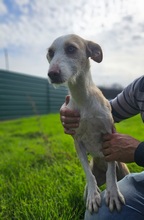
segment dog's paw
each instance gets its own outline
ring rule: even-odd
[[[105,196],[105,201],[107,206],[109,207],[110,211],[113,211],[115,207],[116,207],[116,208],[119,212],[121,209],[122,204],[125,204],[125,200],[124,197],[118,189],[114,190],[114,189],[110,190],[106,190],[105,193],[104,198]]]
[[[98,212],[98,210],[101,205],[101,198],[100,191],[98,187],[93,187],[95,188],[88,189],[87,193],[86,206],[86,207],[89,211],[91,214],[94,210],[94,212]]]

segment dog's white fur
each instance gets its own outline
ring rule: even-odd
[[[113,119],[111,113],[111,108],[109,103],[102,94],[100,90],[96,86],[92,80],[90,69],[89,57],[98,62],[102,62],[102,51],[99,45],[93,42],[85,40],[80,37],[76,35],[65,35],[67,36],[62,36],[56,39],[51,46],[48,51],[47,57],[50,64],[48,75],[51,83],[58,84],[62,83],[67,82],[69,88],[70,94],[70,101],[67,107],[70,109],[77,109],[80,113],[81,118],[79,126],[76,130],[76,134],[73,136],[77,153],[81,162],[86,175],[87,183],[87,199],[86,206],[90,212],[94,211],[97,212],[99,207],[101,203],[101,198],[100,193],[95,176],[93,174],[89,165],[87,157],[87,153],[89,153],[95,158],[101,158],[101,160],[104,160],[101,152],[102,142],[102,135],[107,133],[111,134],[114,127]],[[120,192],[117,185],[116,176],[116,162],[110,162],[107,164],[106,181],[107,186],[105,195],[105,199],[106,203],[111,211],[113,210],[116,205],[117,210],[121,210],[121,203],[125,203],[124,197]]]

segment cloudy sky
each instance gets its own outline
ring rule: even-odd
[[[109,86],[116,83],[125,86],[134,79],[144,74],[144,11],[143,13],[144,4],[144,0],[75,0],[0,0],[0,69],[5,69],[6,67],[5,57],[8,52],[9,70],[10,70],[22,73],[47,77],[48,64],[46,58],[46,53],[47,49],[55,38],[61,35],[73,33],[80,35],[88,40],[92,40],[100,44],[103,50],[104,56],[103,63],[99,64],[91,62],[93,79],[97,85],[102,85]]]

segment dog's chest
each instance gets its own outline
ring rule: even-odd
[[[79,127],[80,128],[76,129],[76,133],[74,137],[74,139],[84,147],[88,153],[90,153],[92,156],[99,157],[103,156],[102,152],[101,154],[102,140],[102,135],[107,133],[111,133],[112,123],[111,117],[107,117],[107,114],[100,114],[97,113],[89,115],[86,114],[82,115],[82,116]]]
[[[103,102],[99,102],[97,99],[97,95],[93,96],[90,96],[84,104],[80,106],[71,98],[69,104],[66,106],[70,109],[77,109],[80,113],[81,119],[79,125],[79,126],[76,130],[76,134],[73,136],[77,143],[84,147],[88,153],[89,153],[93,156],[98,156],[96,157],[102,156],[101,150],[102,142],[102,135],[107,133],[111,133],[112,131],[113,121],[110,110],[110,106],[108,105],[107,101]]]

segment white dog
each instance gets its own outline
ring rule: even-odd
[[[48,73],[49,79],[52,84],[61,84],[67,82],[70,94],[70,101],[67,107],[70,109],[77,109],[80,113],[81,118],[79,126],[76,130],[76,134],[73,136],[77,153],[81,162],[86,175],[87,183],[87,197],[86,206],[90,212],[94,211],[97,212],[101,202],[100,190],[99,190],[96,178],[97,174],[93,175],[92,171],[89,165],[87,157],[87,153],[90,153],[94,158],[94,164],[97,160],[101,166],[99,170],[105,170],[105,163],[104,158],[101,152],[102,142],[102,135],[108,133],[110,134],[114,128],[114,123],[112,118],[110,105],[107,99],[103,96],[101,91],[97,88],[92,79],[90,69],[89,57],[99,63],[102,61],[103,56],[101,48],[99,45],[93,42],[85,40],[76,35],[67,35],[59,37],[55,40],[48,50],[47,58],[50,64]],[[121,203],[124,205],[125,201],[123,196],[120,192],[117,185],[116,174],[116,161],[107,163],[106,181],[107,189],[106,187],[105,200],[111,211],[112,211],[116,205],[117,210],[121,210]],[[126,171],[123,176],[129,172]],[[125,168],[121,166],[122,169]]]

